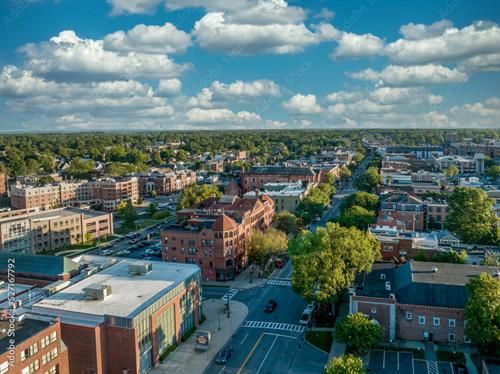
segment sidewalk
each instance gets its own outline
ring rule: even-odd
[[[230,338],[245,319],[248,313],[248,308],[244,304],[237,301],[231,301],[231,317],[228,319],[224,311],[224,304],[222,300],[211,299],[203,302],[203,310],[207,319],[198,329],[210,331],[211,335],[210,348],[208,351],[199,351],[195,350],[195,333],[187,341],[180,344],[178,348],[167,357],[164,362],[160,364],[150,372],[154,374],[165,373],[188,374],[195,374],[202,373]],[[221,331],[218,330],[219,324],[219,314]]]
[[[254,270],[254,273],[252,277],[252,281],[250,284],[250,276],[249,267],[237,275],[235,280],[225,281],[226,282],[218,281],[202,281],[202,286],[211,286],[226,287],[240,289],[248,289],[260,286],[266,283],[268,279],[264,277],[260,278],[256,276],[257,270]]]
[[[335,357],[338,357],[344,355],[346,347],[343,343],[336,342],[334,337],[334,339],[331,348],[328,362]],[[347,303],[342,303],[339,309],[339,313],[336,319],[335,324],[337,324],[343,320],[349,313],[349,304]],[[333,334],[335,337],[335,326],[333,329]]]

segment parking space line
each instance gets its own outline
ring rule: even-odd
[[[412,373],[415,374],[414,362],[413,355],[412,353],[412,357],[411,355],[412,359],[411,360],[412,366]]]
[[[244,344],[243,343],[249,335],[248,333],[242,340],[240,343],[240,344]]]
[[[451,372],[451,374],[454,374],[453,364],[450,362]]]
[[[219,374],[223,373],[224,369],[225,371],[226,366],[222,367],[222,368],[219,372]]]
[[[383,369],[385,369],[385,356],[386,352],[384,349],[383,354]]]
[[[399,351],[397,351],[397,368],[398,372],[400,368],[399,359]]]

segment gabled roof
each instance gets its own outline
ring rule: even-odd
[[[212,226],[212,230],[217,231],[224,231],[233,230],[237,227],[237,223],[231,218],[224,214],[220,216],[214,221],[214,222]]]

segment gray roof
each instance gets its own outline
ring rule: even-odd
[[[49,276],[57,276],[61,274],[68,274],[79,269],[81,265],[69,259],[61,256],[36,255],[30,254],[26,254],[7,252],[0,252],[0,272],[4,273],[7,272],[9,259],[15,259],[15,272],[21,274],[35,274]]]
[[[273,166],[254,166],[249,169],[248,173],[253,174],[264,174],[287,175],[298,175],[309,176],[313,176],[316,174],[312,168],[300,167],[295,167]]]
[[[376,269],[367,274],[359,274],[357,280],[357,295],[363,296],[387,298],[390,294],[394,294],[398,303],[464,309],[467,301],[467,294],[465,286],[471,278],[476,277],[482,273],[492,273],[500,271],[500,267],[492,267],[484,266],[412,261],[395,268],[385,269]],[[391,290],[386,290],[386,282],[390,282]],[[437,267],[437,271],[432,270]]]

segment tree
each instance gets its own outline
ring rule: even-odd
[[[153,202],[149,204],[148,209],[148,213],[151,217],[152,216],[157,212],[158,212],[158,204],[157,202]]]
[[[345,227],[355,227],[361,230],[367,230],[369,225],[375,223],[375,212],[370,211],[362,207],[354,205],[348,209],[343,212],[336,220],[339,224]]]
[[[161,152],[156,151],[151,154],[151,161],[152,165],[158,166],[162,164],[162,159],[160,153]]]
[[[324,183],[326,184],[333,185],[335,182],[335,176],[333,174],[329,173],[324,176]]]
[[[384,332],[382,326],[377,322],[366,317],[361,313],[355,313],[347,316],[338,324],[336,325],[335,334],[335,338],[340,342],[344,343],[350,347],[356,352],[362,354],[366,353],[370,348],[378,344],[382,340]]]
[[[468,256],[467,251],[463,250],[459,252],[452,250],[449,251],[437,253],[433,255],[432,260],[432,261],[436,262],[451,263],[464,264],[468,261]]]
[[[485,174],[492,178],[496,179],[500,179],[500,166],[492,166],[485,170]]]
[[[343,212],[353,206],[359,206],[364,208],[370,211],[376,211],[379,200],[379,198],[377,195],[368,193],[368,192],[361,191],[350,195],[346,197],[342,200],[340,208],[341,212]]]
[[[117,216],[122,219],[122,227],[131,230],[135,229],[135,222],[139,217],[137,212],[133,206],[132,201],[128,200],[128,201],[120,203],[117,208]]]
[[[424,262],[428,260],[428,255],[426,250],[418,250],[414,257],[413,258],[414,261],[422,261]]]
[[[264,265],[271,255],[278,255],[286,252],[288,245],[288,241],[285,233],[274,228],[270,228],[263,232],[256,230],[251,234],[248,254],[251,261],[255,262],[260,265]]]
[[[205,200],[210,197],[218,197],[222,196],[222,193],[218,187],[213,185],[190,185],[183,189],[181,195],[178,205],[178,209],[182,209],[190,207],[200,202]]]
[[[300,228],[299,225],[299,220],[296,216],[291,213],[286,211],[282,211],[274,215],[273,222],[275,228],[284,232],[287,234],[297,234]]]
[[[487,251],[489,252],[486,252],[484,261],[484,265],[489,266],[500,266],[500,254],[498,253]]]
[[[38,182],[41,186],[44,186],[55,182],[54,178],[52,176],[48,175],[45,175],[41,177]]]
[[[95,166],[95,162],[92,160],[83,160],[80,158],[74,158],[70,163],[69,167],[65,170],[65,174],[71,178],[82,179],[89,178],[91,173]]]
[[[466,334],[483,352],[488,353],[500,354],[500,280],[487,273],[482,273],[476,278],[472,278],[467,285],[468,298],[465,311],[467,321]]]
[[[370,271],[375,260],[380,259],[380,244],[372,235],[363,232],[353,227],[345,228],[335,223],[328,222],[325,227],[318,228],[315,233],[303,231],[290,241],[289,250],[293,263],[292,285],[295,291],[308,300],[315,300],[320,302],[327,301],[336,294],[347,288],[354,280],[356,272]]]
[[[340,169],[339,174],[340,179],[343,180],[350,178],[352,176],[352,172],[345,166]]]
[[[489,198],[486,192],[478,188],[464,187],[457,187],[448,200],[449,210],[448,225],[451,230],[460,236],[461,240],[467,243],[494,244],[498,231],[496,227],[498,220],[493,210],[494,200]]]
[[[333,358],[328,364],[324,374],[365,374],[366,372],[363,367],[363,363],[361,358],[350,354],[337,357]]]
[[[361,190],[369,192],[372,192],[377,185],[382,183],[383,179],[376,167],[369,167],[355,182],[356,187]]]
[[[455,165],[453,164],[448,167],[449,168],[444,169],[444,172],[445,176],[452,178],[458,175],[459,171],[458,167]]]

